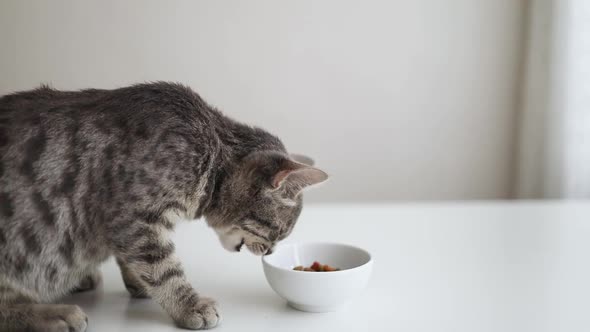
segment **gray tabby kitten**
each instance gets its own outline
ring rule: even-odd
[[[217,233],[224,248],[239,252],[243,245],[256,255],[269,254],[276,243],[289,235],[302,208],[301,190],[328,179],[326,173],[311,166],[309,159],[289,156],[280,140],[262,129],[250,127],[231,120],[206,104],[195,92],[181,85],[160,82],[110,90],[57,91],[46,87],[0,97],[0,330],[67,331],[85,331],[88,318],[78,306],[49,304],[70,292],[93,288],[99,280],[98,266],[111,256],[115,256],[128,291],[135,297],[151,297],[161,305],[179,326],[192,329],[211,328],[221,320],[214,301],[199,294],[188,282],[169,236],[178,220],[205,217],[206,221]]]

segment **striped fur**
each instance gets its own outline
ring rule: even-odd
[[[236,252],[244,245],[255,254],[269,253],[275,244],[290,233],[301,210],[301,189],[326,179],[324,172],[290,158],[279,139],[263,130],[235,122],[208,105],[193,91],[183,85],[159,82],[111,90],[58,91],[47,87],[0,97],[0,330],[44,330],[84,331],[87,325],[86,315],[77,306],[50,304],[72,291],[92,288],[101,280],[96,268],[111,256],[116,257],[126,286],[133,297],[150,297],[161,305],[179,326],[192,329],[209,328],[219,323],[220,317],[215,302],[199,294],[188,282],[169,236],[179,221],[203,218],[219,235],[225,248]]]

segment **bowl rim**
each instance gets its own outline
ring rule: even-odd
[[[369,251],[360,247],[354,245],[336,242],[317,242],[307,241],[305,242],[295,242],[282,244],[276,247],[278,248],[273,252],[277,252],[279,248],[290,247],[300,245],[335,245],[348,247],[363,252],[368,255],[368,260],[364,263],[355,267],[347,269],[335,271],[331,271],[328,273],[307,273],[304,275],[332,275],[346,273],[363,268],[373,263],[373,257]],[[300,271],[289,269],[274,265],[267,261],[268,257],[272,256],[272,254],[268,255],[264,255],[261,259],[264,265],[268,266],[275,269],[282,271],[286,271],[292,273],[296,273],[307,272],[309,271]]]

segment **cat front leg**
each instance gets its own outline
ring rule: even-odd
[[[143,290],[166,310],[178,326],[191,329],[208,329],[216,326],[221,321],[217,305],[212,299],[200,296],[189,283],[185,275],[181,264],[174,252],[174,246],[164,229],[152,223],[151,225],[142,224],[136,228],[132,227],[132,233],[127,236],[119,236],[121,242],[115,245],[115,254],[122,267],[124,277],[129,276],[130,283]]]
[[[127,265],[123,260],[117,258],[116,260],[118,265],[120,269],[124,284],[127,290],[133,298],[148,298],[150,297],[148,293],[147,288],[135,274]]]

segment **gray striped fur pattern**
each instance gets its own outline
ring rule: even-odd
[[[178,326],[191,329],[212,328],[220,322],[220,313],[215,301],[201,295],[191,286],[175,253],[175,247],[169,236],[179,221],[203,218],[215,231],[225,249],[238,252],[244,246],[257,256],[270,253],[276,243],[290,234],[301,211],[303,189],[328,179],[326,173],[313,167],[310,159],[302,156],[289,155],[280,140],[266,131],[234,121],[204,102],[194,91],[180,84],[157,82],[110,90],[91,89],[73,92],[58,91],[44,86],[38,89],[6,95],[0,98],[0,330],[53,331],[84,331],[89,323],[85,314],[78,306],[57,304],[60,298],[72,292],[93,289],[100,280],[99,266],[113,255],[117,260],[127,289],[133,297],[150,297],[162,306]]]

